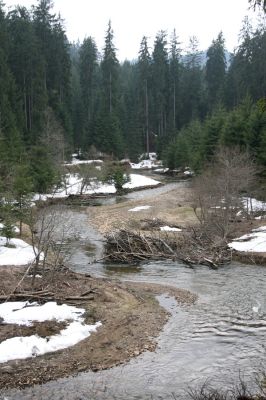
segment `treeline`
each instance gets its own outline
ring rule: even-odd
[[[163,158],[166,165],[173,169],[183,168],[189,166],[195,171],[199,172],[206,164],[210,162],[219,147],[237,148],[249,154],[260,165],[266,165],[266,103],[264,99],[254,103],[248,95],[239,106],[228,112],[224,107],[220,106],[202,121],[198,120],[193,120],[186,126],[182,128],[166,147],[163,152]]]
[[[62,25],[62,21],[51,12],[51,1],[40,0],[31,10],[19,6],[6,13],[2,2],[0,2],[0,175],[1,193],[17,186],[17,180],[24,177],[25,189],[44,192],[56,179],[54,166],[62,162],[65,144],[72,142],[71,103],[71,63],[69,51],[70,47]]]
[[[211,44],[206,54],[199,52],[197,38],[191,38],[186,55],[182,50],[175,30],[169,37],[164,30],[157,33],[152,50],[148,45],[147,36],[143,37],[136,60],[119,63],[116,53],[115,42],[111,21],[107,26],[104,49],[100,52],[93,38],[88,37],[80,44],[69,44],[62,20],[52,12],[52,0],[38,0],[36,5],[28,9],[19,6],[8,12],[0,0],[0,191],[14,185],[18,177],[27,177],[25,186],[31,190],[43,192],[57,180],[62,163],[71,151],[78,149],[88,153],[95,148],[114,157],[130,156],[133,161],[143,151],[158,150],[169,165],[176,167],[189,164],[196,169],[209,158],[218,144],[237,144],[253,152],[259,162],[266,164],[265,145],[265,110],[266,82],[266,39],[265,26],[261,23],[254,31],[248,21],[244,21],[238,48],[229,61],[222,32]]]
[[[78,106],[74,125],[75,142],[78,147],[87,148],[93,144],[99,149],[117,156],[127,155],[133,159],[144,150],[157,150],[169,166],[176,167],[188,164],[198,169],[205,161],[209,159],[219,144],[230,145],[237,145],[251,152],[261,164],[266,162],[263,147],[265,133],[266,57],[266,38],[265,25],[259,24],[254,31],[246,18],[240,33],[240,43],[234,54],[228,54],[222,32],[212,42],[206,53],[200,52],[196,37],[191,38],[188,51],[184,55],[175,30],[170,36],[170,41],[165,31],[158,32],[152,50],[148,46],[147,37],[143,36],[137,58],[132,62],[126,61],[121,64],[117,62],[112,29],[109,22],[103,54],[99,54],[96,44],[92,38],[87,38],[80,46],[76,46],[73,55],[76,87],[75,92]]]

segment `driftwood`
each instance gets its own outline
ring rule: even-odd
[[[187,232],[182,234],[173,232],[169,233],[154,233],[149,235],[140,233],[132,232],[125,230],[120,230],[111,234],[106,237],[105,256],[105,261],[123,263],[138,263],[147,260],[152,260],[169,259],[175,261],[179,261],[187,265],[192,266],[201,264],[216,269],[218,266],[230,261],[230,254],[225,244],[216,245],[208,239],[202,237],[194,231]]]
[[[43,302],[54,301],[59,301],[60,303],[67,302],[82,302],[94,300],[94,296],[95,290],[89,290],[76,296],[68,296],[62,297],[56,296],[53,292],[46,290],[41,291],[28,291],[11,293],[7,295],[0,295],[0,302],[20,300],[26,300]]]

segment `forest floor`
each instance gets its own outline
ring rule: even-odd
[[[48,290],[53,293],[58,304],[73,304],[65,299],[75,296],[82,296],[82,293],[90,292],[90,299],[75,301],[74,305],[85,309],[85,323],[90,324],[101,321],[102,325],[86,339],[71,347],[44,355],[25,359],[10,361],[0,364],[0,390],[14,387],[21,388],[35,384],[39,384],[88,370],[96,371],[108,368],[123,363],[145,351],[153,351],[156,346],[156,338],[169,317],[165,309],[160,306],[156,298],[157,294],[166,294],[175,297],[178,303],[194,303],[196,296],[187,291],[153,284],[137,283],[123,283],[113,280],[99,279],[65,270],[54,275],[52,280],[48,273],[44,278],[36,278],[34,290],[31,286],[31,277],[25,278],[19,287],[19,293]],[[58,333],[63,328],[64,323],[57,323],[49,321],[36,323],[28,327],[12,324],[6,324],[0,321],[0,343],[12,337],[21,336],[37,335],[47,338]],[[0,267],[0,296],[11,294],[23,275],[24,270],[20,267]],[[45,301],[42,297],[40,302]]]

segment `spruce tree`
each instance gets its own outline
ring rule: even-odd
[[[151,75],[151,58],[148,47],[147,38],[145,35],[142,39],[140,47],[137,67],[138,69],[138,81],[139,103],[139,113],[141,128],[143,134],[146,152],[146,153],[150,153],[150,120],[149,111],[150,107]]]
[[[99,95],[98,90],[98,51],[95,42],[93,38],[89,37],[89,38],[84,39],[79,51],[79,67],[80,81],[82,116],[82,123],[83,121],[82,131],[84,132],[82,140],[82,146],[87,147],[94,143],[93,136],[93,122],[96,111],[96,107],[98,95]]]
[[[161,31],[156,35],[152,57],[152,76],[153,98],[153,124],[152,129],[158,136],[162,136],[167,134],[168,101],[169,97],[169,63],[167,47],[167,39],[165,31]]]
[[[207,52],[206,75],[207,88],[208,92],[208,107],[211,111],[218,103],[222,101],[222,96],[224,87],[226,71],[225,48],[225,43],[222,32],[220,32],[216,40],[213,41]]]

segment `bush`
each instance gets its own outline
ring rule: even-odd
[[[130,176],[127,170],[127,168],[120,165],[119,165],[114,164],[109,167],[104,180],[109,183],[114,185],[117,192],[119,193],[124,191],[123,185],[124,185],[129,182],[130,182]]]

